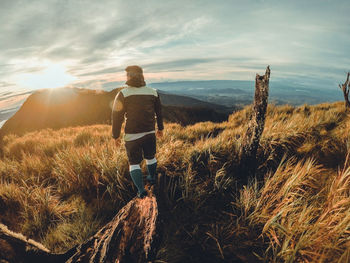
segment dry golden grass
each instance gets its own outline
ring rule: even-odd
[[[236,185],[239,176],[232,166],[236,161],[238,150],[250,116],[250,106],[231,115],[227,122],[219,123],[206,122],[184,127],[177,124],[165,124],[165,137],[158,139],[157,152],[159,172],[167,177],[162,190],[163,201],[171,208],[167,215],[168,223],[158,255],[159,262],[231,262],[235,260],[252,261],[247,254],[268,262],[350,262],[350,161],[346,157],[350,151],[350,117],[344,112],[343,103],[296,107],[269,105],[266,124],[258,154],[260,179],[254,179],[243,189]],[[41,242],[50,249],[57,252],[65,250],[89,237],[133,197],[136,192],[128,174],[128,164],[124,148],[115,149],[111,134],[111,128],[108,124],[55,130],[48,129],[19,136],[9,135],[4,138],[3,157],[0,161],[0,222]]]
[[[245,221],[248,226],[262,225],[261,239],[267,238],[270,242],[264,257],[268,262],[349,262],[350,212],[350,168],[349,163],[336,174],[315,164],[315,160],[309,159],[300,163],[292,159],[282,163],[274,173],[269,175],[265,180],[263,187],[258,188],[255,182],[242,190],[234,205],[242,211],[240,220]]]

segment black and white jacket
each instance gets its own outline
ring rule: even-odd
[[[138,87],[127,86],[117,93],[114,101],[112,113],[112,135],[115,139],[119,137],[122,124],[124,121],[124,115],[126,120],[125,131],[125,135],[124,139],[127,141],[139,138],[149,133],[155,132],[155,118],[157,121],[158,130],[164,130],[161,109],[161,104],[158,92],[154,89],[146,86]]]

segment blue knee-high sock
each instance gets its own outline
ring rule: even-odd
[[[130,170],[130,174],[133,181],[138,190],[139,194],[141,194],[145,192],[143,181],[143,175],[141,169],[135,169],[131,171]]]
[[[147,164],[147,168],[149,176],[148,174],[147,179],[147,180],[151,182],[155,182],[156,178],[156,172],[157,166],[157,162],[156,162],[152,164]]]

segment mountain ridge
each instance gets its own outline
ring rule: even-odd
[[[64,127],[99,124],[110,124],[112,105],[115,97],[120,88],[115,89],[111,91],[107,91],[73,88],[62,88],[58,89],[51,89],[39,90],[31,94],[16,113],[9,119],[5,122],[0,130],[2,137],[8,133],[21,134],[25,132],[37,130],[45,128],[51,128],[55,129]],[[169,122],[177,122],[183,125],[193,124],[199,121],[210,121],[219,122],[227,119],[228,114],[232,112],[232,108],[206,102],[184,96],[174,95],[159,92],[162,102],[164,119]]]

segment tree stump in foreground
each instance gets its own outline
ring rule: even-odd
[[[156,199],[154,195],[151,194],[143,199],[135,198],[122,208],[115,217],[92,237],[82,244],[79,245],[62,254],[53,254],[41,244],[27,238],[20,234],[9,231],[4,225],[0,225],[0,263],[14,262],[19,263],[30,262],[50,262],[55,263],[64,262],[68,263],[81,262],[114,262],[119,263],[126,262],[130,263],[135,262],[147,262],[153,253],[154,241],[156,234],[156,230],[158,215],[158,207]]]

